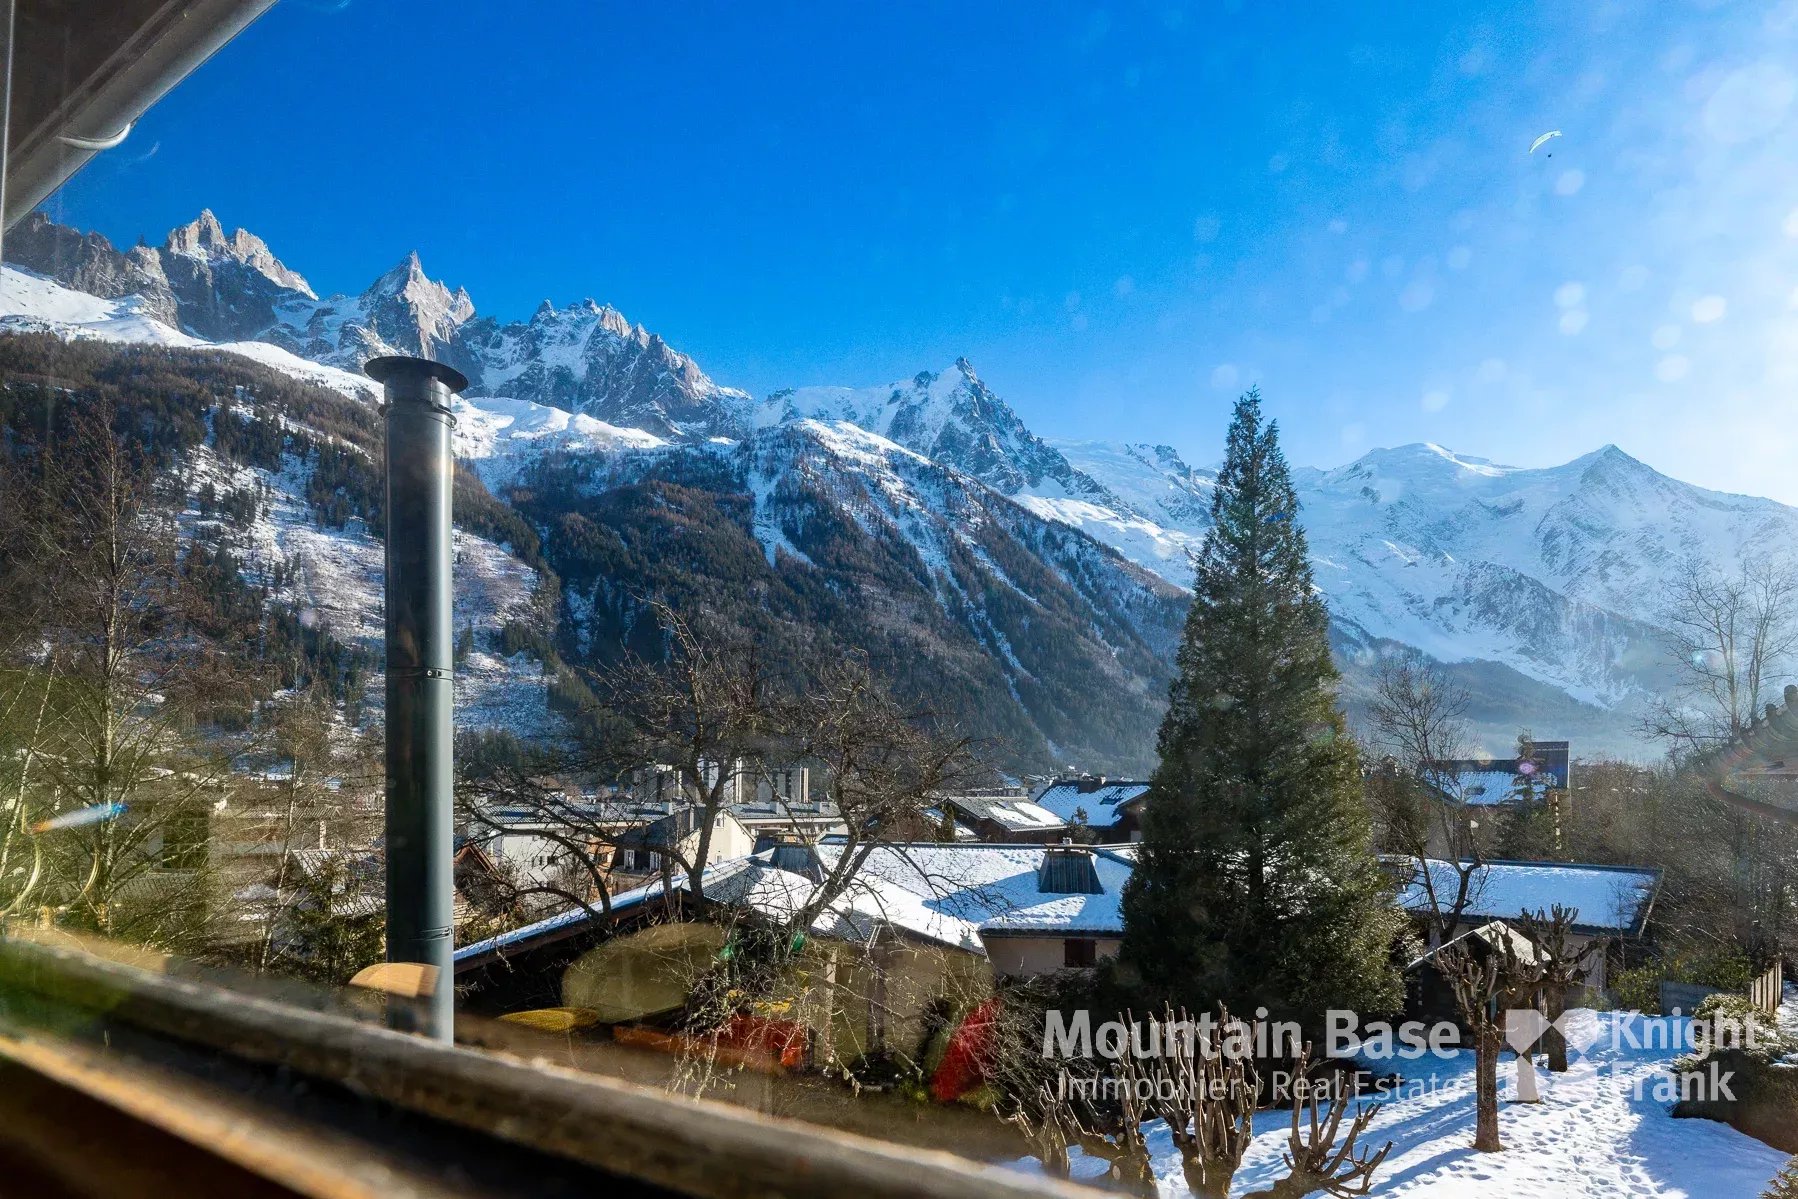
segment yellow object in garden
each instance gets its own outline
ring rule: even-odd
[[[565,1033],[594,1026],[600,1022],[600,1014],[592,1009],[571,1007],[554,1007],[503,1014],[498,1020],[545,1032]]]

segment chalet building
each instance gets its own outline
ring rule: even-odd
[[[936,809],[954,823],[957,840],[1003,843],[1009,842],[1047,844],[1058,843],[1072,834],[1068,822],[1018,793],[1008,792],[975,793],[940,797]]]
[[[1461,1017],[1450,976],[1444,970],[1444,955],[1450,952],[1464,952],[1483,968],[1495,956],[1502,962],[1507,953],[1526,965],[1536,960],[1535,946],[1527,937],[1503,921],[1494,920],[1469,927],[1406,964],[1404,971],[1406,990],[1406,1015],[1433,1023],[1443,1021],[1460,1023]]]
[[[705,810],[689,803],[651,821],[622,831],[616,838],[611,859],[610,879],[614,887],[634,886],[660,874],[665,865],[697,859]],[[705,861],[708,865],[745,856],[754,848],[754,834],[729,810],[714,813],[710,818],[712,828]]]
[[[996,911],[978,925],[994,976],[1026,977],[1068,968],[1085,968],[1117,955],[1123,939],[1122,892],[1134,865],[1127,858],[1103,849],[1064,844],[1045,847],[1035,872],[1035,902],[1030,902],[1028,887],[1019,887],[1021,902],[1007,910]]]
[[[1479,863],[1470,876],[1467,901],[1455,927],[1446,931],[1451,939],[1496,921],[1516,929],[1524,912],[1549,912],[1557,905],[1578,911],[1568,942],[1575,951],[1596,938],[1612,943],[1641,938],[1645,932],[1662,879],[1659,869],[1576,863],[1496,860]],[[1427,874],[1413,861],[1388,857],[1385,863],[1399,885],[1398,903],[1421,921],[1430,908],[1432,887],[1437,909],[1447,911],[1452,905],[1459,888],[1459,871],[1452,861],[1429,860]],[[1589,958],[1583,983],[1594,992],[1602,992],[1609,986],[1605,952]]]
[[[1087,846],[918,842],[877,847],[849,886],[811,921],[806,952],[815,984],[796,1006],[827,1053],[845,1061],[883,1049],[904,1055],[917,1051],[928,1032],[930,1012],[946,1002],[963,1011],[990,991],[995,976],[1024,976],[1089,965],[1116,954],[1122,938],[1121,894],[1131,868],[1127,857]],[[457,983],[477,1009],[501,1012],[548,1006],[587,1006],[595,958],[609,943],[685,917],[679,879],[672,890],[658,882],[613,896],[607,916],[576,908],[457,951]],[[746,858],[716,864],[705,873],[706,897],[775,918],[789,918],[805,906],[846,848],[842,841],[828,840],[814,845],[791,839]]]
[[[585,863],[597,866],[611,891],[635,886],[660,872],[671,848],[680,850],[675,860],[692,860],[697,853],[702,810],[691,803],[658,802],[622,795],[570,802],[566,816],[536,807],[489,809],[470,834],[501,869],[508,869],[522,885],[554,887],[591,900],[595,888]],[[756,835],[730,811],[715,813],[707,857],[710,864],[749,854]]]
[[[1073,828],[1085,828],[1091,831],[1092,839],[1100,843],[1121,843],[1140,839],[1141,809],[1149,788],[1147,781],[1112,779],[1101,776],[1082,776],[1054,780],[1041,787],[1033,797],[1033,802]]]
[[[1570,795],[1573,780],[1569,741],[1533,741],[1526,756],[1443,759],[1430,763],[1424,777],[1446,800],[1470,806],[1491,806],[1529,799],[1563,800]]]

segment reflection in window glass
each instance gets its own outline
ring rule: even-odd
[[[1798,512],[1786,411],[1798,367],[1798,20],[1787,3],[1662,8],[1464,5],[1406,16],[1341,7],[939,8],[593,12],[551,4],[526,23],[422,4],[254,6],[172,24],[149,5],[81,26],[20,0],[9,102],[0,350],[0,917],[39,936],[164,953],[223,987],[305,980],[305,996],[480,1052],[500,1033],[576,1069],[1006,1165],[1021,1183],[1092,1182],[1171,1194],[1445,1194],[1475,1178],[1514,1194],[1753,1195],[1798,1151],[1788,964],[1798,953]],[[391,86],[397,59],[432,66],[438,87]]]

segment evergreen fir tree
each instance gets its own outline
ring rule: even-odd
[[[1388,1010],[1401,996],[1389,953],[1402,925],[1370,849],[1370,830],[1355,750],[1337,706],[1326,611],[1315,591],[1295,495],[1273,424],[1263,422],[1257,390],[1238,399],[1212,504],[1213,522],[1197,558],[1194,597],[1158,742],[1159,761],[1145,805],[1139,862],[1124,895],[1125,933],[1120,978],[1158,1006],[1164,998],[1198,1011],[1223,1001],[1238,1013],[1265,1006],[1273,1016],[1316,1027],[1324,1009]]]

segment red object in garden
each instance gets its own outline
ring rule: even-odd
[[[802,1068],[806,1063],[807,1033],[803,1024],[794,1021],[778,1020],[740,1013],[731,1017],[719,1035],[719,1043],[730,1048],[768,1055],[782,1067],[789,1070]]]
[[[995,994],[974,1008],[952,1034],[942,1061],[930,1081],[930,1094],[938,1102],[952,1102],[983,1083],[995,1049],[1001,1000]]]

